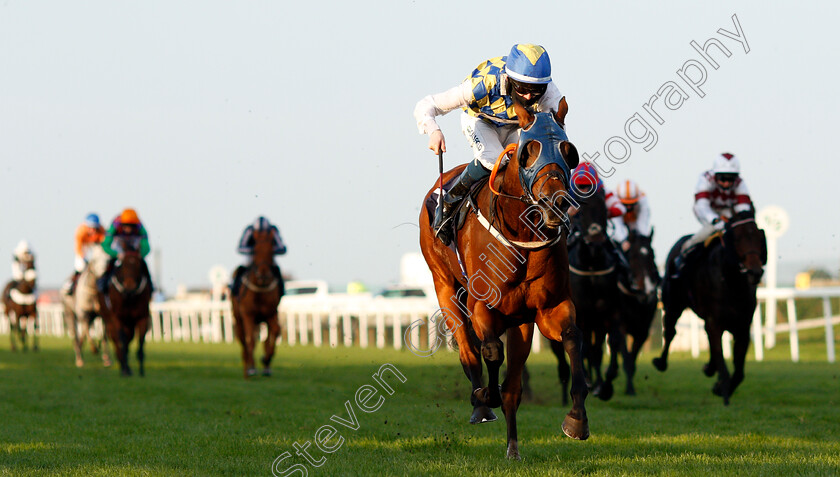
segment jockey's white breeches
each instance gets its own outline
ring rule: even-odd
[[[462,112],[461,119],[462,130],[473,152],[474,158],[488,170],[492,168],[506,146],[519,141],[519,125],[509,125],[498,127],[487,121]]]
[[[76,257],[75,255],[74,265],[75,271],[81,273],[84,269],[87,263],[84,257],[77,255]]]

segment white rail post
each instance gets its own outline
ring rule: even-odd
[[[756,361],[763,361],[764,357],[764,352],[762,328],[761,317],[762,319],[760,303],[757,303],[754,313],[752,325],[753,327],[753,335],[755,354]]]
[[[289,311],[287,314],[287,337],[288,345],[295,345],[297,341],[296,337],[295,324],[295,315],[297,311]]]
[[[398,350],[402,348],[403,338],[402,334],[401,321],[402,314],[397,310],[393,315],[393,342],[394,348]]]
[[[313,312],[312,319],[313,343],[316,347],[322,347],[322,330],[321,311],[317,310]]]
[[[385,347],[385,315],[381,312],[377,312],[376,317],[376,346],[381,349]]]
[[[418,327],[411,326],[410,331],[410,335],[409,339],[412,347],[417,351],[420,347],[420,331]],[[419,313],[413,313],[409,315],[409,323],[411,324],[421,319]]]
[[[787,308],[789,328],[789,334],[791,354],[791,358],[792,362],[799,362],[799,342],[798,335],[797,316],[795,304],[793,297],[787,298]]]
[[[344,333],[343,342],[346,347],[351,347],[353,342],[352,331],[352,317],[349,312],[345,311],[342,316],[343,324],[343,335]]]
[[[232,309],[228,307],[224,309],[224,312],[219,316],[221,317],[224,329],[224,338],[226,342],[230,343],[234,341],[233,330],[233,323],[234,319]]]
[[[334,348],[338,346],[338,316],[334,311],[330,311],[328,321],[329,319],[329,342],[331,347]]]
[[[732,354],[732,335],[728,332],[723,332],[722,337],[722,354],[725,359],[730,359]]]
[[[359,314],[359,343],[361,348],[367,348],[369,345],[368,333],[369,329],[369,317],[368,312],[364,311]]]
[[[775,327],[777,316],[777,298],[774,292],[775,288],[768,288],[767,289],[769,293],[766,301],[765,312],[766,310],[765,327],[765,344],[768,349],[775,347],[776,343],[776,332]]]
[[[823,300],[823,309],[825,321],[826,342],[828,363],[835,363],[835,349],[833,332],[831,304],[830,301],[830,297],[824,295]]]
[[[300,343],[303,345],[307,345],[309,341],[308,338],[308,326],[307,319],[310,313],[304,312],[298,314],[300,339]]]

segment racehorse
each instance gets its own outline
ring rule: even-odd
[[[573,216],[573,230],[568,249],[571,291],[577,314],[577,323],[583,335],[583,355],[588,364],[593,394],[603,400],[609,400],[613,394],[612,382],[618,374],[617,356],[622,351],[624,338],[620,330],[620,304],[616,263],[607,234],[607,209],[604,191],[600,188],[591,195],[578,198],[580,206]],[[558,371],[565,399],[569,370],[559,343],[551,343],[552,350],[558,358]],[[610,363],[604,376],[601,371],[604,343],[608,336],[610,347]]]
[[[630,395],[636,394],[633,382],[638,354],[649,336],[651,325],[656,312],[658,301],[658,289],[661,279],[655,261],[654,253],[651,245],[653,233],[649,236],[642,235],[631,230],[628,239],[630,247],[625,254],[629,264],[631,289],[627,289],[619,281],[619,287],[621,291],[621,323],[623,335],[633,338],[629,351],[625,345],[625,351],[622,355],[623,365],[627,379],[625,394]]]
[[[104,296],[100,296],[100,305],[105,314],[107,331],[114,344],[119,362],[122,376],[131,376],[132,372],[128,362],[128,348],[136,332],[138,339],[137,357],[140,376],[144,376],[144,343],[150,320],[150,303],[153,289],[148,277],[148,267],[136,248],[125,240],[117,239],[123,242],[122,252],[117,259]]]
[[[23,279],[18,281],[10,281],[6,286],[3,293],[3,298],[4,311],[9,321],[11,345],[12,352],[17,350],[16,339],[20,340],[23,351],[27,351],[27,334],[29,321],[33,322],[33,351],[37,351],[39,347],[38,340],[38,318],[36,300],[36,285],[37,273],[35,269],[34,256],[30,254],[26,254],[21,261],[21,268],[23,272]]]
[[[97,277],[102,275],[107,264],[108,256],[101,247],[95,247],[91,258],[79,277],[73,294],[68,294],[68,287],[62,289],[61,297],[64,308],[66,325],[72,334],[77,367],[82,367],[84,363],[82,351],[86,339],[90,341],[91,351],[95,354],[99,353],[101,348],[103,364],[107,367],[111,365],[108,347],[108,333],[104,332],[99,346],[90,335],[90,328],[98,317],[101,321],[104,329],[105,325],[100,306],[96,284]]]
[[[496,420],[491,408],[502,407],[507,423],[507,458],[519,459],[516,414],[522,395],[522,371],[530,350],[535,322],[546,338],[562,342],[572,364],[573,375],[572,394],[573,406],[561,425],[565,434],[576,439],[588,439],[589,429],[584,402],[587,392],[581,357],[581,336],[575,324],[575,308],[570,295],[565,239],[568,222],[565,212],[570,205],[569,188],[570,169],[578,164],[578,155],[562,128],[567,108],[563,101],[559,112],[531,114],[518,104],[514,105],[521,129],[519,142],[505,170],[498,177],[501,156],[487,184],[483,184],[464,200],[472,210],[465,212],[464,222],[450,249],[436,238],[430,225],[434,211],[425,205],[420,215],[420,242],[422,252],[431,270],[440,307],[439,317],[454,335],[464,371],[471,383],[472,424]],[[499,371],[506,355],[499,336],[506,332],[508,362],[505,380],[499,387]],[[443,175],[440,183],[454,181],[466,166],[459,166]],[[487,365],[488,384],[483,386],[481,357]],[[434,203],[434,188],[425,195],[424,204]]]
[[[271,270],[275,266],[273,249],[274,245],[272,231],[254,231],[254,249],[253,262],[244,273],[238,295],[232,297],[232,306],[234,318],[234,332],[242,347],[243,372],[246,379],[255,375],[254,352],[258,339],[259,323],[267,323],[268,335],[264,343],[264,355],[261,361],[263,365],[263,376],[271,376],[270,366],[275,350],[276,342],[281,330],[278,315],[278,307],[285,290],[282,278],[277,278]]]
[[[703,247],[689,256],[678,278],[674,278],[674,261],[680,252],[682,245],[690,236],[682,237],[670,251],[666,267],[666,277],[662,286],[663,318],[665,341],[661,356],[653,360],[654,367],[665,372],[670,344],[675,335],[675,323],[685,308],[690,308],[705,321],[705,329],[709,339],[710,359],[703,367],[704,375],[711,377],[718,373],[718,379],[711,390],[714,394],[722,397],[725,405],[729,404],[730,397],[744,378],[744,363],[750,340],[750,327],[757,304],[756,289],[762,276],[767,253],[764,231],[758,228],[754,216],[754,210],[739,212],[728,221],[721,236],[713,236],[708,247]],[[721,340],[723,331],[729,331],[734,338],[733,353],[734,373],[730,376],[723,356]]]

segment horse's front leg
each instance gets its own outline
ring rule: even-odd
[[[11,350],[13,351],[17,351],[17,347],[16,343],[19,325],[19,320],[13,311],[8,310],[8,304],[6,304],[8,322],[9,320],[10,331],[9,336],[10,334]]]
[[[500,407],[502,403],[499,382],[499,372],[504,360],[504,347],[499,337],[503,331],[501,320],[496,311],[490,309],[484,302],[476,301],[473,308],[474,312],[472,319],[476,333],[481,343],[481,354],[488,369],[488,386],[474,392],[479,401],[490,408]]]
[[[68,325],[71,329],[73,340],[74,350],[76,358],[75,363],[77,367],[83,367],[84,365],[83,354],[82,350],[83,344],[78,328],[78,319],[77,315],[73,314],[72,318],[68,318]]]
[[[533,336],[533,322],[507,329],[507,338],[508,360],[507,375],[502,385],[502,409],[504,413],[507,425],[507,458],[516,460],[520,459],[517,430],[516,415],[522,397],[522,379],[525,367],[525,363],[529,355]]]
[[[33,314],[31,316],[33,323],[33,351],[35,352],[39,351],[39,336],[40,332],[38,315],[36,310],[33,310]]]
[[[103,328],[101,348],[103,364],[104,367],[110,367],[112,363],[111,363],[109,347],[108,343],[109,339],[108,333],[105,325],[104,318],[100,317]]]
[[[121,368],[121,375],[125,377],[133,376],[133,374],[128,363],[128,351],[130,343],[132,340],[135,332],[133,327],[129,326],[124,326],[121,324],[119,328],[119,337],[121,345],[121,362],[120,360]]]
[[[585,400],[588,392],[585,374],[582,361],[582,335],[575,323],[575,308],[570,298],[551,310],[544,310],[537,313],[536,322],[542,334],[548,339],[561,342],[569,358],[572,378],[572,384],[570,393],[572,398],[572,408],[563,421],[562,428],[566,435],[573,438],[583,440],[587,439],[590,435],[585,405]]]
[[[144,316],[146,317],[140,319],[136,324],[135,327],[138,339],[138,347],[136,356],[138,361],[139,373],[141,377],[145,376],[144,359],[145,358],[144,347],[145,338],[147,333],[150,319],[149,315]]]
[[[734,333],[733,356],[733,373],[731,379],[730,390],[730,397],[734,392],[744,378],[744,366],[747,353],[750,342],[750,335],[749,326],[750,322],[748,322],[745,327]]]
[[[270,364],[275,353],[277,339],[281,331],[278,315],[276,313],[267,320],[268,335],[264,343],[264,355],[262,359],[263,368],[262,372],[263,376],[271,376]]]
[[[714,394],[722,397],[725,405],[729,405],[730,389],[730,376],[723,356],[722,347],[722,329],[716,326],[709,326],[707,321],[706,330],[709,341],[709,347],[711,362],[714,362],[718,375],[718,379],[712,389]]]
[[[610,362],[605,374],[605,381],[602,386],[599,398],[604,401],[608,400],[612,397],[614,390],[612,382],[617,377],[619,366],[618,361],[619,355],[626,355],[626,343],[624,335],[616,321],[608,332],[608,343],[610,351]]]
[[[555,355],[558,361],[558,377],[561,385],[562,393],[562,403],[564,406],[568,405],[568,388],[570,377],[570,368],[568,363],[566,360],[566,354],[562,343],[552,340],[551,339],[550,344],[552,351]]]

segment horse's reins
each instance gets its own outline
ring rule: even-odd
[[[139,285],[131,290],[126,290],[125,286],[119,281],[115,275],[112,276],[110,282],[114,285],[118,292],[122,294],[128,292],[129,295],[138,295],[144,290],[147,285],[148,281],[146,277],[142,277]]]

